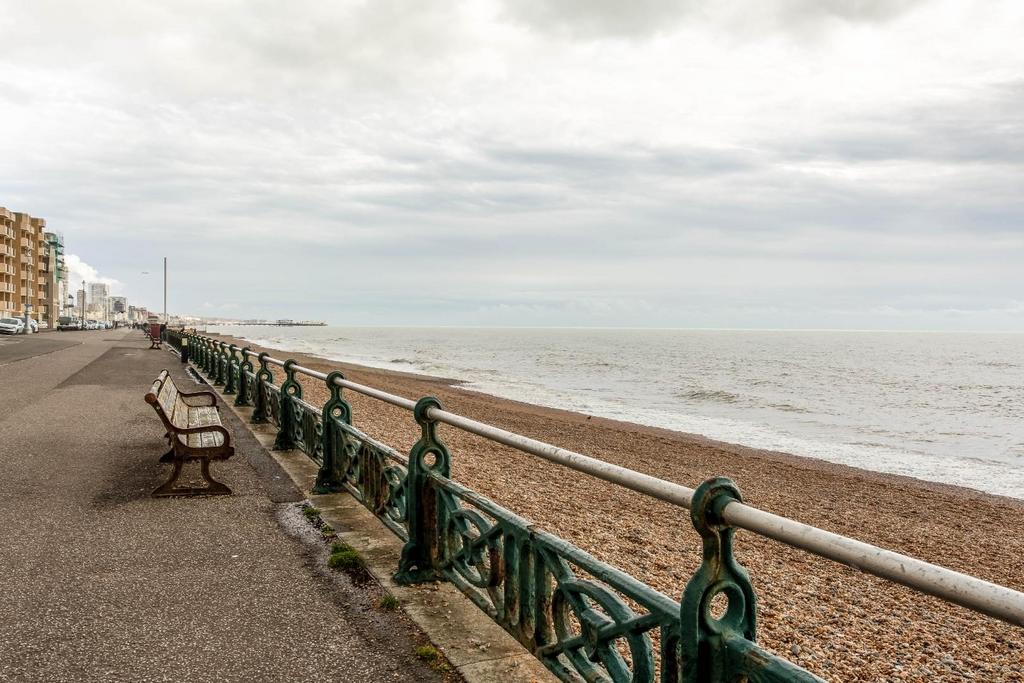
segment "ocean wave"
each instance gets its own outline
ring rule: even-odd
[[[813,412],[808,409],[787,403],[777,403],[775,404],[767,404],[772,408],[786,412],[800,413],[807,414]]]
[[[415,365],[415,361],[409,359],[403,358],[397,358],[389,360],[389,362],[394,364],[398,364]]]
[[[696,401],[724,403],[735,404],[741,402],[742,398],[737,394],[722,390],[695,389],[689,391],[683,392],[677,395],[678,397]]]
[[[983,367],[1002,368],[1007,369],[1020,367],[1016,363],[1005,361],[982,361],[977,364]]]

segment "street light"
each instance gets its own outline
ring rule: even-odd
[[[163,257],[163,321],[166,325],[168,321],[167,310],[167,257]],[[142,271],[140,275],[149,275],[150,271]]]

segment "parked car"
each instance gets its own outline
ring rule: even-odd
[[[86,325],[84,329],[89,330],[99,330],[99,322],[95,320],[90,319],[86,321]]]
[[[6,317],[4,318],[0,318],[0,333],[5,334],[21,334],[24,329],[24,323],[23,319]]]
[[[49,329],[49,325],[47,321],[41,320],[40,322],[39,320],[37,325],[38,329]]]
[[[57,328],[58,331],[73,330],[82,330],[82,325],[78,318],[71,316],[62,316],[58,319]]]

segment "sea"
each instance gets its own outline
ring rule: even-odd
[[[261,345],[317,355],[328,359],[459,380],[463,389],[536,404],[702,435],[722,441],[805,456],[879,472],[899,474],[1024,499],[1024,333],[627,329],[323,327],[220,326],[209,330],[241,337]]]

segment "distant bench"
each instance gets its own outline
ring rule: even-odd
[[[184,393],[179,390],[167,370],[163,370],[153,384],[144,399],[154,407],[166,429],[171,449],[160,460],[173,463],[173,470],[170,478],[153,492],[153,496],[210,495],[231,494],[231,489],[211,477],[209,470],[210,460],[225,460],[234,454],[229,433],[222,424],[215,394],[207,391]],[[208,487],[175,486],[181,474],[184,463],[196,460],[201,461],[201,474]]]

